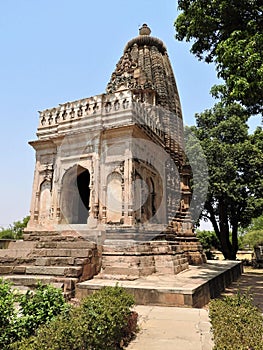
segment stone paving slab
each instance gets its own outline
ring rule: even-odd
[[[191,350],[212,350],[213,346],[212,335],[210,329],[211,328],[208,315],[208,311],[204,309],[182,308],[175,307],[145,306],[139,305],[134,308],[139,313],[139,323],[140,331],[137,335],[136,339],[131,342],[126,349],[129,350]]]

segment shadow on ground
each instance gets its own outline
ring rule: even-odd
[[[231,283],[233,284],[229,287],[225,289],[227,290],[221,294],[226,295],[230,295],[237,292],[238,290],[243,293],[247,291],[252,294],[254,301],[255,305],[259,307],[263,313],[263,269],[245,269],[244,273],[238,281]]]

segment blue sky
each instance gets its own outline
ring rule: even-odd
[[[189,51],[190,45],[175,41],[173,23],[178,14],[176,1],[172,0],[153,1],[147,0],[135,0],[128,2],[117,0],[106,1],[70,0],[9,0],[0,2],[0,38],[1,44],[0,67],[1,173],[0,192],[0,226],[5,226],[29,214],[29,210],[34,169],[34,152],[27,142],[36,139],[36,131],[38,124],[38,111],[56,106],[61,103],[91,96],[105,92],[106,86],[128,40],[136,36],[141,25],[146,22],[152,29],[152,35],[160,38],[166,44],[177,82],[183,110],[185,124],[194,125],[194,114],[212,106],[214,102],[209,93],[211,86],[217,82],[214,67],[198,61]],[[258,123],[258,119],[253,119],[252,124]]]

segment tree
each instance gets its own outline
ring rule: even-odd
[[[236,259],[236,253],[238,249],[238,227],[247,227],[251,222],[252,218],[259,216],[262,212],[263,208],[263,132],[260,127],[251,136],[248,132],[248,127],[246,123],[249,116],[246,111],[240,105],[236,103],[229,105],[220,102],[211,109],[196,115],[197,126],[191,128],[199,140],[207,159],[207,163],[209,175],[209,182],[207,198],[202,213],[202,218],[211,221],[215,232],[220,242],[221,248],[225,259]],[[194,183],[193,187],[199,185]]]
[[[243,230],[241,239],[242,245],[243,247],[247,247],[252,248],[258,244],[260,243],[263,244],[263,215],[260,216],[256,218],[254,218],[249,226]]]
[[[263,113],[263,4],[261,0],[178,0],[178,9],[182,11],[175,21],[176,37],[179,41],[192,41],[191,52],[197,56],[200,60],[204,60],[209,63],[214,61],[216,65],[216,69],[219,77],[225,81],[225,85],[215,87],[211,90],[215,96],[220,95],[231,102],[238,101],[247,108],[249,113],[254,114]]]
[[[23,235],[24,228],[26,227],[28,222],[30,218],[30,216],[26,216],[26,217],[21,220],[23,221],[15,221],[11,226],[10,224],[8,228],[2,228],[0,232],[0,238],[9,239],[21,239]]]
[[[199,241],[202,245],[202,246],[205,251],[209,251],[213,249],[220,249],[220,243],[214,231],[202,230],[197,230],[196,235]]]
[[[197,230],[196,232],[196,236],[201,244],[206,255],[207,259],[213,259],[214,257],[212,250],[221,250],[220,243],[214,231],[202,230]]]

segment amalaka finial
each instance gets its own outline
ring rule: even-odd
[[[142,35],[149,35],[151,34],[151,30],[148,26],[147,24],[143,24],[141,28],[139,30],[139,34]]]

